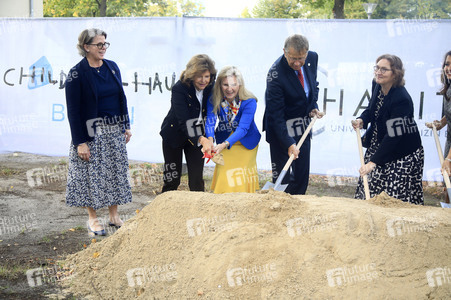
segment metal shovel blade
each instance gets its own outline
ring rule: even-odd
[[[267,182],[266,182],[262,189],[263,190],[268,190],[272,188],[273,189],[277,191],[281,191],[284,192],[288,185],[289,184],[280,184],[278,185],[273,183],[269,181]]]
[[[286,170],[282,170],[281,173],[277,179],[275,184],[269,181],[263,186],[262,190],[268,190],[271,188],[272,188],[277,191],[281,191],[284,192],[288,185],[289,184],[281,184],[282,181],[286,173]]]
[[[267,181],[263,187],[262,190],[269,190],[269,189],[274,187],[274,184],[272,182],[268,181]]]

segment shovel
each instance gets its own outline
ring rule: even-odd
[[[285,191],[285,190],[288,185],[289,184],[281,184],[291,164],[294,159],[294,154],[291,154],[289,159],[283,168],[280,174],[277,179],[275,184],[269,181],[263,186],[262,190],[268,190],[272,188],[277,191]],[[317,116],[315,115],[304,133],[296,146],[296,148],[298,151],[301,147],[307,136],[311,130],[314,124],[317,119]]]
[[[444,160],[444,158],[440,143],[438,136],[436,127],[434,123],[432,123],[434,137],[437,149],[440,162],[441,166],[443,164]],[[451,185],[448,173],[444,170],[442,172],[449,199],[451,199]],[[450,208],[448,203],[443,203],[441,202],[442,207],[446,207]]]
[[[360,128],[356,128],[358,146],[359,148],[359,153],[361,165],[363,166],[365,165],[364,160],[362,145],[361,137]],[[362,179],[363,179],[364,189],[365,195],[365,199],[368,200],[370,199],[370,195],[368,181],[367,175],[364,175]]]

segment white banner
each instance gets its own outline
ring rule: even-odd
[[[320,89],[318,106],[327,115],[315,124],[312,143],[311,172],[318,174],[358,176],[359,156],[355,132],[351,130],[350,121],[360,114],[368,103],[375,60],[379,55],[387,53],[398,55],[405,64],[406,87],[414,101],[416,120],[419,126],[425,151],[425,164],[424,179],[441,181],[440,166],[432,134],[423,124],[441,117],[442,97],[435,95],[441,86],[440,73],[444,54],[451,49],[445,41],[451,30],[451,20],[311,20],[175,18],[107,18],[15,19],[5,18],[0,20],[0,152],[18,151],[50,155],[68,155],[70,139],[64,91],[64,80],[69,69],[81,59],[76,49],[78,35],[84,29],[94,27],[106,30],[111,45],[105,57],[116,62],[121,69],[125,92],[127,96],[133,136],[128,146],[129,159],[163,162],[160,132],[161,124],[170,107],[170,88],[191,57],[198,53],[207,53],[215,62],[218,70],[227,65],[234,65],[241,69],[247,86],[258,98],[258,108],[255,120],[261,131],[265,102],[266,74],[273,62],[281,55],[285,38],[294,33],[304,34],[309,39],[310,49],[319,53],[319,67],[318,78]],[[257,159],[258,169],[271,169],[269,148],[263,133]],[[439,134],[443,148],[445,144],[445,129]]]

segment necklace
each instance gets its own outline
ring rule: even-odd
[[[98,72],[96,73],[100,73],[100,69],[103,65],[102,61],[101,63],[100,61],[101,65],[97,67],[90,66]]]

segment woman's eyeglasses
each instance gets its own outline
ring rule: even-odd
[[[380,68],[379,66],[374,66],[373,68],[376,74],[379,70],[381,74],[383,74],[387,72],[387,71],[391,71],[391,69],[383,68],[385,67]]]
[[[105,49],[109,48],[110,44],[109,42],[104,42],[106,43],[89,44],[87,45],[93,45],[97,46],[98,50],[99,49],[105,48]]]

